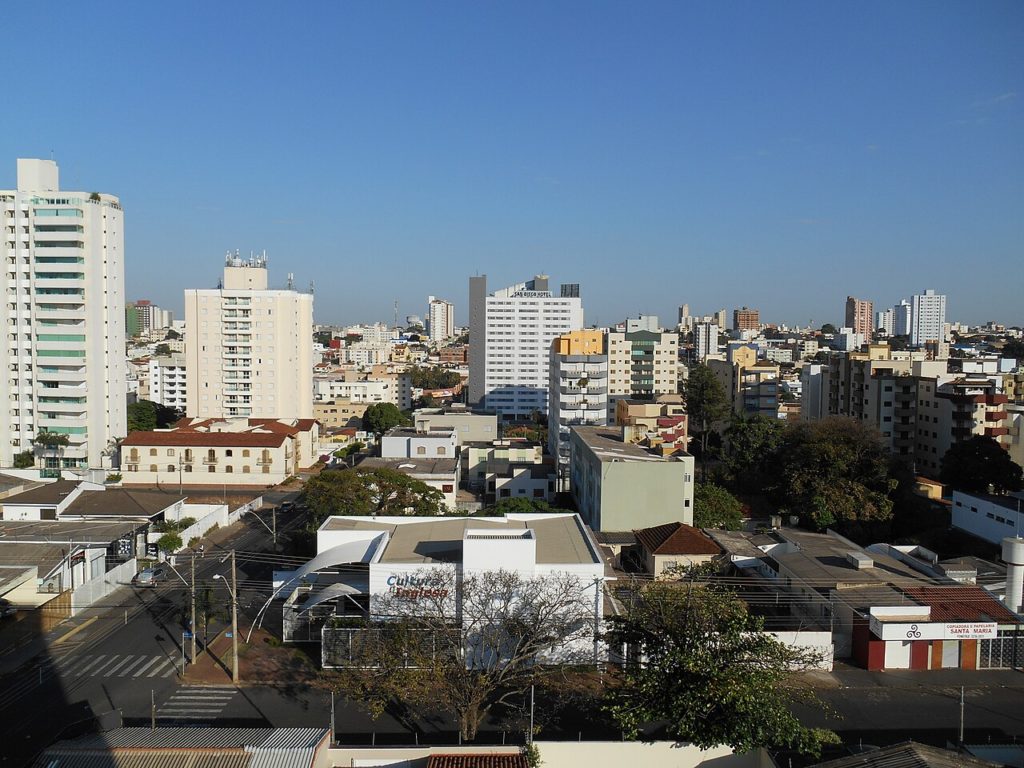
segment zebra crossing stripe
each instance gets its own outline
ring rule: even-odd
[[[139,656],[137,660],[133,662],[122,670],[118,676],[119,677],[123,677],[127,676],[130,671],[134,668],[138,667],[142,663],[149,657],[145,656]]]
[[[148,669],[154,664],[156,664],[163,657],[157,656],[151,658],[148,662],[141,667],[137,669],[133,675],[133,677],[140,677]]]
[[[94,660],[83,667],[78,668],[75,672],[71,673],[75,676],[80,676],[84,674],[87,670],[91,668],[97,664],[102,660],[106,658],[105,654],[97,656]]]
[[[169,660],[165,658],[161,658],[160,662],[150,673],[147,677],[155,677],[158,673],[162,676],[165,671],[168,671],[165,668],[170,664]],[[170,671],[173,671],[174,668],[172,664],[170,667]]]
[[[113,676],[114,674],[132,659],[134,658],[134,655],[127,655],[121,662],[115,666],[107,670],[104,674],[105,677]]]
[[[118,654],[113,656],[107,661],[89,672],[89,676],[98,676],[107,668],[116,663],[117,659],[121,658],[121,654]]]

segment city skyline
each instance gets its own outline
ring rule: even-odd
[[[1024,200],[1024,70],[1017,41],[1024,30],[1024,8],[1015,3],[839,6],[597,5],[584,14],[566,2],[534,9],[462,5],[393,8],[326,5],[282,16],[279,7],[255,2],[247,14],[185,2],[172,10],[130,6],[101,19],[78,7],[62,9],[62,19],[76,28],[59,60],[38,55],[31,30],[47,27],[46,8],[11,8],[13,72],[27,82],[60,82],[68,60],[87,62],[106,79],[80,85],[58,99],[35,87],[11,90],[8,108],[20,117],[0,128],[5,155],[0,187],[13,187],[15,157],[57,159],[69,189],[85,183],[120,197],[132,222],[126,233],[126,299],[148,298],[181,316],[184,289],[215,287],[224,251],[268,251],[272,286],[317,284],[317,323],[390,320],[395,299],[402,314],[424,314],[428,294],[453,301],[459,326],[468,323],[467,276],[486,273],[498,286],[538,272],[581,284],[587,324],[609,325],[644,311],[670,323],[682,302],[699,314],[745,306],[759,309],[764,322],[841,325],[845,296],[854,295],[886,308],[929,287],[949,296],[948,320],[1024,326],[1021,204]]]

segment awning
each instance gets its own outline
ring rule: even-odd
[[[368,594],[368,576],[361,578],[357,576],[347,579],[348,583],[335,583],[328,586],[320,592],[312,593],[310,598],[302,605],[298,612],[302,613],[317,605],[345,596],[355,596]]]

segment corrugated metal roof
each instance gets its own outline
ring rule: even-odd
[[[33,768],[251,768],[252,755],[243,751],[199,751],[187,752],[175,750],[168,751],[132,750],[114,752],[93,750],[63,750],[51,748],[38,758]]]
[[[136,750],[157,749],[172,749],[181,750],[242,749],[252,751],[262,749],[308,749],[317,747],[328,734],[328,729],[308,728],[228,728],[168,727],[152,729],[144,727],[126,727],[116,729],[100,734],[92,734],[59,743],[54,748],[62,751],[128,749]]]
[[[528,762],[525,756],[519,753],[511,754],[507,753],[503,754],[434,754],[429,757],[428,768],[527,768]]]

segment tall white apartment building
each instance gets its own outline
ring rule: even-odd
[[[678,335],[674,332],[657,333],[648,331],[639,331],[632,333],[609,332],[607,338],[609,423],[614,423],[617,400],[632,399],[649,400],[660,394],[677,394],[679,387]]]
[[[60,191],[58,165],[52,160],[18,159],[16,190],[0,191],[3,231],[0,249],[5,268],[2,277],[6,307],[2,315],[3,359],[0,398],[9,408],[0,418],[0,463],[10,467],[15,454],[33,450],[35,437],[43,432],[65,435],[69,445],[40,452],[44,467],[54,474],[58,468],[101,467],[113,440],[126,436],[126,381],[124,297],[124,242],[123,213],[117,197],[104,193]]]
[[[185,410],[187,406],[187,382],[186,356],[181,353],[174,353],[170,355],[154,355],[148,359],[148,370],[149,400],[168,407]]]
[[[895,311],[892,307],[883,311],[876,312],[876,328],[885,332],[886,335],[890,336],[894,335],[895,329]]]
[[[910,303],[905,300],[901,300],[900,303],[893,307],[893,319],[894,335],[907,336],[911,336],[912,326],[912,307]]]
[[[945,323],[946,295],[937,294],[931,289],[927,289],[924,294],[912,296],[911,332],[911,346],[923,346],[928,342],[941,342],[945,341],[944,327]]]
[[[571,427],[580,425],[603,426],[608,422],[607,396],[608,358],[604,353],[605,334],[598,330],[585,330],[572,332],[556,337],[551,346],[549,367],[550,373],[548,411],[548,425],[549,451],[557,460],[558,491],[568,490],[569,466],[569,436]]]
[[[313,340],[313,295],[288,289],[269,290],[266,255],[243,260],[236,254],[227,254],[221,288],[185,290],[187,397],[186,415],[197,418],[249,417],[283,419],[313,418],[312,356]]]
[[[563,284],[558,296],[548,289],[548,276],[540,275],[532,279],[488,294],[485,275],[470,278],[470,309],[469,400],[497,413],[504,418],[528,417],[535,411],[548,413],[549,354],[554,337],[582,328],[584,319],[578,284]]]
[[[720,350],[719,341],[719,337],[720,329],[718,325],[710,323],[698,323],[695,327],[694,334],[697,360],[702,363],[710,356],[719,354]]]
[[[431,343],[437,344],[454,336],[454,305],[450,302],[430,296],[428,298],[427,329]]]

